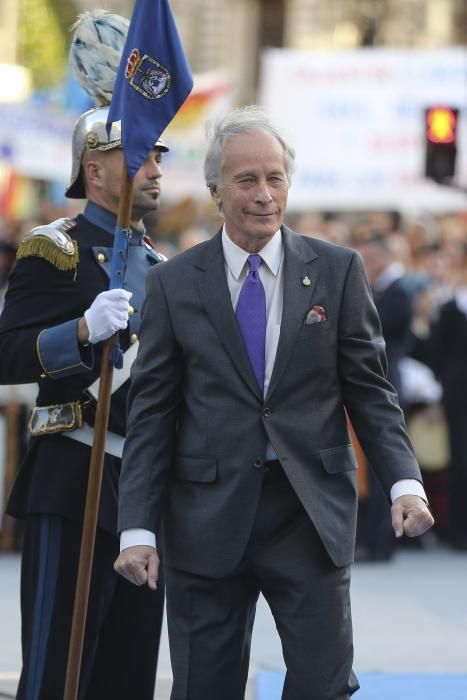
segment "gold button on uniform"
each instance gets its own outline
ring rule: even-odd
[[[129,316],[133,316],[135,313],[135,308],[130,305],[129,304],[128,314]]]
[[[106,255],[105,257],[104,253],[100,252],[99,254],[98,252],[97,258],[100,264],[106,261]]]
[[[134,334],[132,334],[130,339],[132,344],[133,344],[138,341],[138,336],[135,332]]]

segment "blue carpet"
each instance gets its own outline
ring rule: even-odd
[[[406,674],[376,673],[357,673],[361,688],[353,697],[357,700],[467,700],[467,675],[459,674]],[[255,677],[255,700],[280,700],[284,677],[284,673],[280,671],[258,671]]]

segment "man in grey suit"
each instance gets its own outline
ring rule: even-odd
[[[379,321],[357,252],[293,233],[283,222],[295,153],[259,108],[251,107],[235,111],[214,123],[205,163],[206,183],[226,222],[215,237],[149,272],[142,318],[139,355],[133,367],[128,430],[120,489],[121,553],[114,568],[133,583],[156,588],[159,557],[154,545],[156,532],[166,574],[168,623],[174,679],[172,700],[240,700],[244,696],[255,607],[260,591],[268,601],[280,636],[287,670],[283,700],[347,700],[359,685],[352,671],[353,648],[349,597],[350,565],[353,558],[357,502],[355,459],[346,424],[346,408],[366,453],[391,503],[395,534],[419,535],[433,524],[393,387],[385,380],[386,362]]]

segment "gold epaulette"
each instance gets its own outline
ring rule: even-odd
[[[66,218],[61,218],[47,225],[37,227],[33,229],[26,235],[21,243],[17,252],[17,259],[32,257],[39,257],[45,260],[61,271],[67,271],[72,270],[76,271],[79,260],[79,256],[78,247],[76,241],[72,240],[68,233],[76,224],[72,219]]]

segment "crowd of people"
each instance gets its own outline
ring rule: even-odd
[[[305,234],[357,249],[362,257],[382,323],[389,365],[389,376],[398,392],[410,433],[422,470],[431,508],[435,516],[437,535],[458,549],[467,550],[467,443],[467,376],[464,365],[467,354],[467,213],[405,217],[395,211],[336,213],[301,212],[288,214],[287,222],[293,229]],[[146,225],[159,251],[168,258],[212,237],[222,223],[213,205],[187,200],[163,206],[156,216],[149,216]],[[386,521],[381,521],[381,514],[390,512],[381,506],[385,497],[369,471],[362,469],[360,476],[361,517],[357,558],[376,561],[390,559],[396,545],[388,515]],[[15,261],[15,251],[24,234],[36,225],[71,214],[69,205],[62,207],[43,199],[34,221],[14,221],[6,217],[0,218],[0,310],[7,285],[8,273]]]
[[[327,238],[335,243],[356,248],[361,253],[381,321],[388,359],[388,376],[397,390],[417,456],[421,465],[427,492],[436,520],[437,533],[456,548],[467,550],[467,446],[464,441],[467,412],[467,395],[465,391],[465,354],[467,339],[467,217],[463,213],[435,217],[427,215],[405,220],[396,212],[373,212],[356,217],[346,217],[329,214],[321,216],[302,214],[292,223],[296,229]],[[369,471],[364,497],[366,507],[357,558],[372,560],[390,559],[395,545],[389,518],[382,518],[384,497]]]

